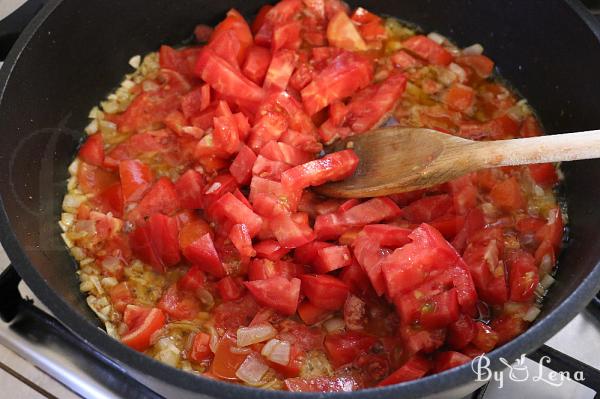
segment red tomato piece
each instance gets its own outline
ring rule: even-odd
[[[115,309],[119,312],[123,312],[127,306],[133,302],[134,298],[128,286],[127,282],[122,281],[113,287],[109,289],[109,294],[111,302]]]
[[[318,250],[314,265],[315,271],[323,274],[348,266],[352,263],[352,259],[348,246],[344,245],[342,246],[329,246]]]
[[[451,63],[453,59],[452,55],[445,49],[442,46],[423,35],[415,35],[402,42],[403,47],[432,64],[439,65],[447,65]]]
[[[403,216],[412,223],[416,223],[429,222],[446,214],[453,207],[453,199],[447,194],[442,194],[438,195],[425,197],[412,203],[403,209]]]
[[[522,250],[510,253],[507,260],[507,264],[509,276],[510,288],[510,300],[518,302],[528,301],[532,299],[539,281],[538,269],[536,265],[535,260],[530,254]]]
[[[196,316],[200,310],[200,305],[196,296],[188,291],[183,291],[178,289],[176,283],[167,289],[163,294],[157,305],[162,310],[168,314],[173,320],[190,320],[196,317]]]
[[[121,218],[123,213],[124,205],[124,201],[123,197],[121,184],[115,183],[103,191],[96,197],[92,199],[92,202],[97,202],[99,207],[102,212],[107,213],[111,212],[115,217]]]
[[[152,172],[148,166],[139,160],[124,160],[119,163],[119,172],[121,183],[124,202],[135,202],[141,199],[152,184],[153,176]]]
[[[282,173],[290,168],[290,166],[282,162],[278,161],[270,160],[259,154],[253,166],[252,170],[252,174],[261,177],[270,179],[279,180]]]
[[[471,87],[461,84],[453,84],[446,92],[443,97],[443,102],[448,105],[451,109],[462,112],[466,112],[470,109],[474,102],[475,96],[475,92]]]
[[[420,355],[414,355],[402,366],[391,374],[378,384],[378,386],[384,386],[391,385],[420,378],[424,376],[432,367],[431,361]]]
[[[300,280],[296,278],[289,279],[277,276],[262,280],[243,282],[259,304],[273,309],[285,315],[291,315],[295,313],[297,308],[300,291]]]
[[[486,56],[482,55],[472,54],[474,55],[463,55],[456,58],[456,63],[462,66],[466,66],[472,69],[479,77],[484,79],[490,76],[493,70],[494,66],[494,62]]]
[[[231,229],[229,233],[229,238],[240,254],[241,256],[248,257],[253,257],[256,253],[252,246],[252,240],[249,233],[248,227],[243,223],[241,224],[235,224]]]
[[[254,247],[257,256],[268,259],[272,261],[276,261],[280,259],[288,253],[290,249],[284,247],[276,240],[269,239],[261,241],[254,245]]]
[[[293,146],[282,142],[270,141],[260,150],[260,155],[272,160],[280,161],[290,165],[294,166],[310,162],[313,158],[312,154],[297,148]]]
[[[175,188],[182,207],[189,209],[198,209],[202,208],[203,203],[204,181],[203,176],[193,169],[189,169],[176,181]]]
[[[269,222],[269,225],[275,237],[284,248],[296,248],[305,244],[315,239],[315,234],[308,224],[307,220],[298,222],[294,219],[293,215],[285,212],[273,217]]]
[[[282,24],[278,24],[273,28],[271,46],[273,52],[275,53],[282,49],[298,50],[302,42],[300,35],[302,30],[302,21],[294,20]]]
[[[359,160],[354,151],[348,149],[325,155],[323,158],[297,166],[286,171],[282,174],[281,181],[284,186],[294,189],[301,189],[310,186],[320,185],[326,182],[341,180],[353,174],[358,164]]]
[[[237,280],[230,276],[226,276],[220,280],[217,284],[217,289],[221,298],[225,301],[231,301],[236,300],[242,297],[243,293],[243,288]]]
[[[200,288],[204,287],[206,280],[206,276],[201,267],[197,265],[192,265],[188,270],[178,281],[178,288],[183,290],[187,290],[192,292],[196,292]]]
[[[348,16],[345,11],[340,11],[330,19],[327,28],[327,38],[330,45],[339,48],[351,51],[364,51],[367,49],[367,45],[356,27]]]
[[[479,321],[475,323],[475,334],[473,338],[472,342],[476,347],[485,352],[491,351],[497,344],[499,340],[498,334],[489,326]]]
[[[550,163],[546,163],[542,164],[536,164],[528,165],[529,172],[531,176],[538,185],[548,188],[554,186],[558,181],[558,177],[555,166]]]
[[[214,358],[211,364],[210,371],[216,376],[225,380],[237,380],[236,371],[246,358],[248,354],[246,353],[240,353],[231,349],[237,348],[235,339],[226,334],[220,339],[216,349]]]
[[[213,145],[217,151],[222,151],[227,154],[233,154],[239,150],[241,143],[236,119],[231,115],[226,116],[218,116],[213,119],[213,124],[214,128],[213,133]]]
[[[350,96],[356,91],[365,87],[371,82],[373,74],[373,66],[370,60],[355,53],[344,51],[332,60],[301,92],[304,107],[309,115],[313,115],[334,101]]]
[[[78,157],[85,162],[91,165],[98,166],[100,167],[104,165],[104,144],[103,139],[101,133],[96,133],[88,137],[82,145],[79,150]]]
[[[394,65],[399,68],[403,70],[410,69],[408,68],[418,67],[422,66],[422,62],[418,60],[405,51],[401,50],[391,56],[390,58]]]
[[[133,305],[127,305],[124,314],[124,318],[130,330],[121,337],[121,342],[126,345],[138,351],[143,351],[150,346],[150,339],[153,334],[164,326],[166,319],[165,315],[160,309],[154,308],[145,308]]]
[[[256,156],[250,147],[243,145],[240,149],[238,153],[233,161],[229,166],[229,170],[231,174],[237,182],[239,184],[248,184],[252,175],[252,167],[256,160]]]
[[[213,89],[222,94],[231,98],[234,102],[240,106],[251,110],[255,110],[264,98],[265,94],[262,88],[261,88],[234,68],[226,61],[209,48],[205,47],[198,56],[197,62],[194,69],[195,74],[209,84]]]
[[[424,328],[431,329],[442,328],[457,320],[459,315],[459,307],[456,289],[450,289],[450,290],[437,294],[425,303],[421,309],[420,320],[421,324]]]
[[[168,267],[176,265],[180,260],[179,242],[178,237],[179,232],[178,228],[177,221],[174,217],[170,217],[162,214],[153,214],[148,221],[148,226],[153,247],[156,253],[164,267]]]
[[[442,346],[445,341],[445,329],[431,330],[425,330],[418,326],[403,326],[400,330],[400,335],[403,341],[408,354],[414,354],[418,352],[428,353],[432,352]]]
[[[349,287],[339,279],[330,275],[310,275],[307,274],[300,276],[302,283],[302,291],[315,306],[325,309],[334,310],[342,309],[349,291]]]
[[[78,182],[81,189],[85,194],[93,193],[94,195],[102,192],[119,181],[118,176],[108,171],[92,165],[82,162],[79,166],[77,174]]]
[[[153,184],[143,197],[136,208],[130,214],[132,219],[144,218],[156,213],[162,213],[168,215],[174,213],[180,207],[179,200],[175,187],[171,181],[167,177],[162,177]]]
[[[363,333],[351,331],[349,332],[327,335],[325,339],[324,344],[326,350],[329,358],[334,367],[338,367],[351,362],[362,353],[366,353],[376,342],[377,338]]]
[[[504,210],[510,211],[522,209],[527,204],[521,190],[521,186],[515,177],[511,177],[496,184],[490,193],[490,197],[494,205]]]
[[[289,280],[299,275],[301,270],[299,266],[291,262],[278,260],[279,261],[273,261],[266,259],[260,259],[256,258],[250,263],[248,271],[248,279],[251,281],[268,279],[274,277],[284,277]]]
[[[462,364],[470,362],[472,358],[461,353],[453,351],[444,351],[446,352],[441,352],[435,355],[434,362],[433,371],[437,373],[446,370],[459,366]]]
[[[290,78],[295,68],[297,58],[297,54],[293,51],[284,49],[274,53],[267,71],[263,86],[265,90],[284,91],[287,87]]]
[[[475,323],[471,317],[462,313],[458,318],[458,319],[448,325],[447,336],[446,341],[452,349],[462,349],[468,345],[474,338],[476,334],[476,330]]]
[[[322,241],[312,241],[304,245],[296,248],[294,252],[294,260],[299,263],[307,265],[312,265],[315,261],[317,259],[319,250],[332,246],[333,244]]]
[[[219,217],[225,218],[236,224],[245,224],[251,237],[254,237],[260,230],[263,222],[261,217],[255,213],[231,193],[226,193],[219,199],[215,203],[211,212]]]
[[[201,362],[208,359],[212,358],[212,352],[210,348],[210,342],[211,336],[203,332],[198,332],[194,337],[192,342],[192,346],[188,356],[189,359],[195,362]]]
[[[187,246],[182,248],[182,252],[187,259],[194,264],[198,265],[205,271],[217,277],[221,278],[225,276],[225,270],[217,252],[210,234],[207,233]]]
[[[271,54],[269,50],[263,47],[257,46],[250,47],[242,69],[242,72],[245,76],[258,85],[262,86],[264,80],[271,61]]]
[[[267,13],[274,7],[268,3],[267,5],[263,5],[259,10],[252,24],[251,28],[253,33],[255,34],[259,31],[263,24],[264,24]]]
[[[298,314],[302,321],[307,325],[313,325],[320,322],[324,320],[331,314],[330,310],[320,308],[314,305],[309,301],[303,301],[298,307]]]
[[[215,27],[210,38],[210,42],[212,42],[222,35],[227,32],[232,33],[236,38],[239,43],[239,48],[234,55],[239,65],[241,65],[246,57],[247,50],[253,43],[253,36],[247,23],[239,12],[234,9],[232,9],[227,12],[227,17]]]

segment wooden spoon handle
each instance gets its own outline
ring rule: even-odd
[[[470,147],[470,155],[477,159],[481,168],[539,163],[566,161],[600,158],[600,129],[582,132],[552,135],[536,137],[473,143]]]

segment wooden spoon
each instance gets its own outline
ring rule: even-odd
[[[473,171],[488,168],[503,166],[600,158],[600,130],[527,138],[492,141],[474,141],[424,128],[407,128],[394,126],[375,130],[343,140],[331,146],[331,150],[336,151],[346,148],[352,148],[356,153],[360,161],[356,171],[352,176],[342,181],[330,183],[314,188],[321,194],[332,197],[357,198],[380,196],[425,188],[451,180]]]

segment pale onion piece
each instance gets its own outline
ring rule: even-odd
[[[84,265],[90,264],[95,261],[94,260],[93,258],[86,258],[82,260],[81,259],[80,264],[82,266],[86,266]]]
[[[67,190],[70,192],[75,190],[78,184],[78,180],[76,176],[71,176],[67,181]]]
[[[289,364],[290,359],[291,347],[290,342],[283,341],[276,339],[272,339],[266,343],[261,352],[264,357],[273,362],[278,364],[285,365]]]
[[[447,41],[446,37],[443,36],[435,32],[430,32],[427,36],[429,39],[440,45]]]
[[[463,49],[462,52],[463,55],[479,55],[483,53],[484,49],[482,45],[478,43],[476,43]]]
[[[122,87],[129,90],[135,86],[135,82],[134,82],[130,79],[125,79],[121,84]]]
[[[99,123],[99,128],[102,133],[107,134],[111,134],[117,131],[117,126],[115,123],[105,120],[101,120]]]
[[[68,248],[73,248],[74,245],[72,241],[67,237],[66,233],[62,233],[61,236],[63,239],[63,240]]]
[[[249,384],[256,384],[260,382],[262,378],[269,369],[268,365],[263,361],[259,355],[255,353],[251,353],[251,354],[247,356],[243,363],[241,364],[236,372],[236,376],[241,380]]]
[[[129,64],[132,68],[137,69],[140,67],[141,61],[141,57],[140,55],[136,55],[132,57],[131,57],[128,62]]]
[[[177,364],[179,360],[180,356],[178,352],[176,352],[170,348],[168,348],[158,352],[155,356],[155,359],[163,363],[173,367],[177,367]]]
[[[71,248],[70,249],[71,253],[76,260],[80,261],[84,259],[85,259],[86,255],[84,250],[82,248],[75,246]]]
[[[102,108],[104,112],[111,114],[113,114],[117,112],[118,110],[118,104],[114,101],[104,101],[100,103]]]
[[[105,321],[105,327],[107,334],[113,338],[118,339],[120,338],[119,334],[118,334],[116,326],[112,323],[107,321],[106,323]]]
[[[96,119],[93,119],[86,127],[84,130],[89,135],[91,135],[97,132],[98,130],[98,123]]]
[[[323,323],[323,326],[328,333],[330,333],[341,332],[345,330],[345,323],[343,319],[341,318],[333,318],[328,320]]]
[[[242,327],[238,328],[237,333],[237,346],[242,347],[248,346],[257,343],[269,340],[277,335],[277,331],[272,325],[268,323],[264,323],[249,327]]]
[[[67,213],[65,212],[61,214],[61,222],[66,226],[70,226],[74,223],[75,219],[75,215],[71,213]]]
[[[103,294],[104,290],[101,285],[100,282],[99,278],[96,276],[90,276],[90,280],[94,285],[98,294]],[[108,301],[103,297],[96,302],[97,306],[104,306],[108,304]]]
[[[541,309],[535,306],[531,306],[528,310],[523,317],[523,320],[526,321],[531,322],[537,318],[541,311]]]
[[[80,163],[79,158],[75,158],[75,160],[69,165],[68,170],[71,176],[75,176],[77,175]]]
[[[88,115],[88,118],[92,119],[96,119],[99,111],[99,108],[96,106],[94,106],[90,111]]]
[[[540,283],[541,285],[544,289],[548,289],[555,281],[555,280],[551,275],[547,274],[541,281]],[[548,256],[549,258],[549,255],[545,255]]]
[[[66,232],[68,230],[68,226],[67,226],[61,221],[58,222],[59,226],[63,232]]]
[[[219,336],[215,329],[213,327],[210,333],[210,337],[209,346],[212,352],[215,353],[216,353],[218,342],[219,344]]]
[[[93,283],[88,279],[88,280],[81,282],[79,288],[81,292],[87,292],[91,291],[94,287]]]
[[[206,307],[211,308],[214,306],[215,301],[213,296],[210,292],[210,291],[205,288],[198,288],[200,289],[196,290],[196,295],[198,298]]]
[[[459,82],[465,82],[467,78],[466,71],[459,65],[455,63],[451,63],[449,66],[449,70],[455,74],[456,75]]]
[[[118,283],[118,281],[113,277],[106,277],[101,280],[101,282],[102,286],[106,288],[111,288],[117,285]]]

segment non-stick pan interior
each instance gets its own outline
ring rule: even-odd
[[[36,32],[30,29],[20,43],[30,40],[24,49],[13,53],[2,73],[1,83],[8,77],[0,102],[0,190],[9,224],[2,227],[3,243],[15,266],[40,297],[61,311],[65,323],[72,328],[79,319],[67,307],[94,323],[98,322],[79,293],[75,265],[61,241],[57,222],[66,185],[67,171],[87,122],[87,112],[118,84],[124,74],[131,71],[128,61],[131,56],[156,50],[161,43],[177,44],[186,39],[196,23],[216,24],[232,6],[247,16],[253,15],[263,2],[255,0],[225,2],[198,0],[137,0],[119,1],[93,0],[85,1],[65,0],[49,2],[54,9]],[[365,0],[350,2],[352,6],[362,5],[375,12],[396,16],[421,26],[425,31],[435,30],[465,47],[478,41],[496,62],[500,73],[520,91],[537,111],[548,133],[567,132],[600,127],[600,44],[593,32],[568,3],[558,0],[483,2],[479,1],[415,0],[391,1]],[[574,301],[579,303],[570,307],[570,314],[555,316],[554,324],[563,322],[584,305],[582,298],[589,298],[597,282],[586,281],[600,259],[600,161],[581,161],[564,165],[571,241],[561,256],[557,283],[552,289],[537,323],[542,323],[559,305]],[[576,296],[569,295],[584,282],[587,288]]]

